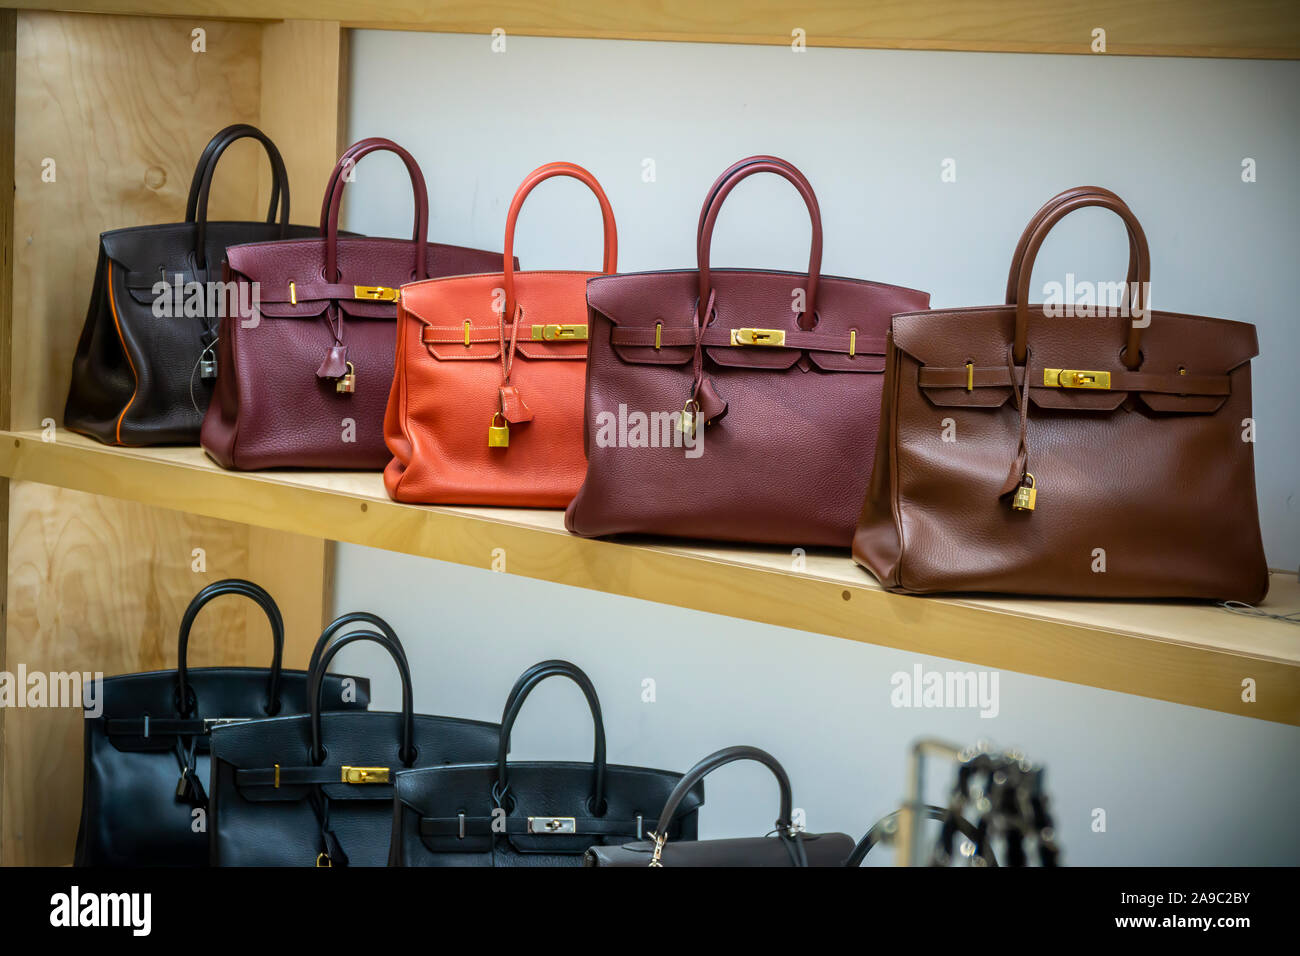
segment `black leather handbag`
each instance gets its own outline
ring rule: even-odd
[[[317,226],[290,226],[288,173],[278,150],[269,138],[249,124],[235,124],[218,132],[205,149],[193,175],[184,222],[117,229],[101,234],[96,274],[89,307],[74,359],[64,421],[67,428],[113,445],[196,444],[216,375],[216,335],[222,311],[236,314],[227,297],[234,289],[221,283],[228,245],[320,235]],[[217,161],[230,144],[251,136],[265,147],[272,169],[271,201],[265,222],[235,221],[207,222],[210,184]]]
[[[551,659],[525,670],[506,700],[499,747],[493,761],[398,772],[393,812],[390,866],[580,866],[589,847],[640,839],[682,778],[680,774],[661,770],[607,764],[605,734],[598,696],[586,673],[569,662]],[[588,701],[596,731],[592,762],[508,762],[509,735],[526,698],[541,681],[556,675],[576,682]],[[663,814],[660,824],[677,842],[696,839],[698,810],[704,799],[703,785],[697,782],[680,793],[672,812]]]
[[[209,771],[209,732],[216,725],[282,713],[296,713],[308,709],[308,673],[282,669],[283,625],[279,610],[268,593],[248,580],[228,579],[207,586],[190,602],[180,625],[177,670],[113,676],[103,680],[101,714],[85,719],[83,802],[74,860],[77,866],[207,866],[209,810],[205,792]],[[200,610],[215,597],[238,594],[257,602],[270,620],[274,645],[271,668],[187,668],[187,648],[191,628]],[[335,708],[364,710],[368,704],[369,681],[356,679],[345,695],[342,676],[329,675],[325,696]]]
[[[383,866],[388,856],[396,770],[489,760],[498,752],[499,724],[414,713],[411,677],[404,652],[393,631],[368,614],[347,615],[347,625],[368,619],[377,629],[335,633],[343,627],[337,621],[322,636],[313,655],[310,713],[220,727],[212,734],[211,849],[213,865],[310,866]],[[359,641],[377,642],[394,658],[402,683],[402,712],[324,712],[321,696],[329,681],[328,666],[339,649]]]
[[[718,751],[701,760],[685,774],[669,797],[650,839],[621,846],[596,846],[587,851],[584,865],[598,867],[842,867],[855,848],[854,839],[843,833],[808,834],[793,825],[791,788],[785,769],[769,754],[755,747],[737,746]],[[679,805],[709,772],[736,760],[755,760],[767,766],[777,778],[780,792],[780,807],[773,837],[708,840],[683,843],[673,842],[667,827]]]

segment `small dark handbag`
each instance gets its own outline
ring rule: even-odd
[[[522,675],[507,700],[495,761],[398,772],[393,812],[390,866],[581,866],[584,852],[594,845],[614,844],[641,838],[645,821],[654,820],[682,777],[670,771],[607,764],[605,734],[598,697],[586,673],[568,661],[552,660],[536,664]],[[507,762],[509,735],[524,701],[538,683],[552,676],[568,677],[580,686],[590,707],[595,728],[595,751],[591,762]],[[672,811],[661,815],[660,825],[676,842],[696,839],[698,807],[704,802],[703,785],[697,782],[680,793]]]
[[[496,724],[413,713],[412,681],[403,648],[393,632],[369,615],[351,615],[351,620],[370,620],[378,628],[337,635],[339,621],[323,634],[313,655],[310,713],[218,728],[214,733],[210,826],[213,865],[311,866],[383,866],[388,855],[393,799],[393,775],[396,770],[491,759],[497,750],[500,728]],[[377,642],[394,658],[402,683],[402,712],[322,712],[322,698],[329,679],[327,668],[338,650],[357,641]]]
[[[82,810],[75,854],[77,866],[207,866],[208,859],[206,784],[209,772],[209,731],[218,724],[270,715],[306,711],[308,696],[307,671],[282,670],[283,627],[280,612],[267,592],[251,582],[231,578],[206,586],[190,603],[180,625],[177,670],[113,676],[102,681],[102,714],[85,720],[85,761]],[[271,668],[187,668],[187,645],[193,622],[206,603],[221,595],[241,595],[258,603],[270,621],[275,648]],[[329,674],[326,695],[336,708],[364,710],[368,703],[368,681],[355,679],[354,692],[345,702],[341,677]]]
[[[754,747],[737,746],[718,751],[701,760],[683,776],[666,803],[651,839],[616,847],[596,846],[587,851],[584,865],[598,867],[752,867],[842,867],[855,848],[854,839],[843,833],[808,834],[793,825],[791,789],[786,771],[771,755]],[[711,771],[736,760],[755,760],[767,766],[777,778],[780,792],[780,806],[774,837],[705,840],[683,843],[670,842],[667,827],[682,800]]]
[[[116,445],[196,444],[217,371],[215,344],[220,313],[231,308],[229,288],[209,285],[210,280],[220,280],[228,245],[317,235],[316,227],[289,225],[289,186],[284,162],[272,141],[252,125],[236,124],[219,131],[207,145],[194,172],[184,222],[117,229],[101,234],[96,274],[89,307],[74,359],[63,422],[70,430]],[[272,191],[266,222],[227,221],[207,222],[209,188],[217,160],[234,141],[253,137],[265,147],[272,169]],[[203,295],[195,295],[193,283],[200,283]]]

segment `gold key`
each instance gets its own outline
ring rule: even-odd
[[[509,426],[508,422],[501,413],[497,412],[493,416],[490,423],[488,438],[488,447],[509,447]],[[501,419],[502,424],[496,425],[497,418]]]
[[[347,367],[347,372],[336,380],[336,391],[339,393],[354,393],[356,389],[356,379],[354,365],[350,361],[346,363]]]
[[[1037,492],[1035,479],[1032,473],[1026,473],[1025,478],[1020,486],[1016,489],[1012,503],[1013,510],[1021,511],[1031,511],[1035,509]]]

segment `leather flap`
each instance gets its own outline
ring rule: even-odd
[[[725,367],[780,370],[790,368],[798,361],[802,353],[799,349],[774,348],[768,347],[718,346],[720,347],[706,347],[705,351],[710,359],[717,364]]]
[[[863,352],[859,348],[853,356],[842,353],[811,351],[807,353],[813,364],[825,371],[842,371],[876,373],[883,373],[886,363],[883,342],[872,347],[872,351]]]

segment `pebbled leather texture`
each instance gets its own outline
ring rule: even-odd
[[[206,866],[209,854],[207,832],[194,832],[194,810],[206,801],[178,798],[177,791],[183,765],[177,753],[178,735],[166,731],[168,721],[184,720],[184,728],[205,718],[260,718],[272,713],[302,713],[308,711],[308,672],[281,669],[282,624],[273,600],[264,590],[250,582],[233,579],[206,586],[187,608],[178,639],[178,666],[185,662],[190,625],[201,608],[217,596],[239,594],[260,604],[271,621],[275,647],[271,668],[185,668],[183,695],[180,669],[114,676],[102,681],[100,716],[85,719],[83,801],[74,860],[77,866]],[[369,681],[330,673],[323,694],[331,709],[365,711],[369,700]],[[209,737],[193,734],[179,739],[185,748],[194,747],[193,775],[204,789],[210,778]],[[343,680],[355,681],[355,695],[344,699]],[[192,702],[189,709],[179,705],[184,699]]]
[[[1150,280],[1146,239],[1133,213],[1113,192],[1081,186],[1052,199],[1031,221],[1014,255],[1006,305],[900,314],[893,318],[876,463],[854,540],[853,557],[891,590],[910,592],[989,592],[1097,598],[1168,598],[1261,601],[1269,582],[1257,515],[1252,444],[1242,439],[1251,411],[1250,360],[1259,352],[1254,327],[1246,323],[1152,310],[1145,329],[1111,309],[1096,317],[1055,317],[1027,300],[1034,257],[1051,226],[1074,209],[1097,205],[1117,212],[1130,230],[1130,279]],[[1111,389],[1044,387],[1044,368],[1107,371]],[[1033,511],[1012,510],[1007,485],[1032,473],[1038,497]],[[1014,361],[1018,325],[1028,363]],[[944,441],[944,419],[951,419],[955,441]],[[1027,373],[1029,385],[1022,430],[1021,402]],[[1130,353],[1136,332],[1138,362]],[[969,361],[973,388],[965,388]]]
[[[750,157],[726,171],[710,193],[701,214],[697,248],[702,269],[591,278],[586,287],[590,330],[584,442],[589,465],[584,482],[566,512],[566,528],[584,536],[642,533],[783,545],[848,547],[873,458],[888,322],[893,313],[927,307],[929,294],[893,286],[820,275],[820,218],[810,185],[788,164],[770,157]],[[797,185],[812,214],[814,244],[810,274],[709,268],[707,262],[712,225],[731,183],[757,172],[778,173]],[[694,396],[705,418],[701,454],[691,458],[671,423]],[[730,330],[745,327],[784,331],[788,347],[731,345]],[[646,433],[658,447],[637,447],[632,412],[652,416]],[[802,290],[811,310],[795,313],[795,290]],[[697,345],[696,318],[699,311],[709,311]]]
[[[384,442],[383,423],[394,373],[396,303],[351,298],[354,286],[397,288],[419,278],[483,272],[501,264],[500,253],[400,239],[347,237],[337,231],[338,208],[347,179],[336,168],[326,197],[323,238],[247,244],[228,249],[228,276],[243,287],[258,282],[261,308],[224,318],[220,327],[218,380],[200,435],[204,450],[223,467],[246,470],[279,467],[382,469],[391,457]],[[339,169],[378,149],[395,152],[407,162],[416,197],[415,233],[423,240],[422,224],[427,230],[427,196],[422,175],[407,151],[387,140],[375,139],[359,142],[340,159]],[[317,375],[325,356],[336,344],[344,347],[355,372],[355,392],[339,391],[337,378]],[[337,275],[325,275],[331,254],[335,257]]]
[[[154,316],[155,285],[161,281],[168,285],[221,280],[226,248],[234,244],[318,235],[316,228],[289,224],[289,189],[284,165],[274,144],[253,126],[238,124],[219,131],[208,144],[195,170],[185,222],[118,229],[102,233],[92,293],[73,363],[63,422],[71,430],[114,445],[197,444],[201,421],[212,394],[212,382],[200,375],[200,358],[215,333],[220,316],[210,313],[208,297],[195,297],[174,316]],[[227,146],[241,138],[255,138],[266,148],[272,169],[272,202],[265,222],[207,222],[207,199],[213,167]]]
[[[404,502],[560,508],[568,504],[581,484],[587,466],[582,444],[586,341],[532,341],[533,326],[586,323],[585,287],[593,272],[517,272],[512,268],[514,227],[525,198],[537,184],[554,176],[570,176],[591,187],[600,205],[604,226],[604,273],[617,271],[617,238],[613,213],[600,185],[588,171],[570,163],[549,163],[532,172],[519,187],[507,216],[504,272],[487,275],[428,280],[403,287],[398,313],[396,373],[385,420],[385,438],[393,456],[384,473],[389,496]],[[493,422],[509,427],[509,445],[490,448],[487,431]]]
[[[497,752],[501,728],[498,724],[413,713],[410,672],[400,643],[387,625],[379,624],[379,632],[361,631],[342,633],[332,625],[322,636],[313,655],[312,681],[323,678],[335,651],[354,640],[371,640],[388,649],[398,667],[403,689],[402,713],[325,711],[313,694],[310,713],[270,718],[213,730],[209,825],[211,864],[225,866],[312,866],[325,852],[335,865],[382,866],[388,860],[394,789],[393,776],[400,770],[490,760]],[[342,767],[384,767],[390,774],[387,782],[358,783],[344,782]],[[413,752],[403,753],[403,737],[409,732]],[[314,753],[313,738],[318,735],[321,753]]]
[[[594,846],[585,854],[584,865],[590,867],[723,867],[756,866],[764,867],[843,866],[854,849],[854,840],[844,833],[809,834],[802,831],[792,832],[792,796],[788,776],[779,762],[767,752],[748,746],[733,746],[716,752],[704,758],[684,774],[668,798],[650,838],[619,846]],[[768,767],[776,778],[779,790],[779,805],[774,836],[675,843],[667,826],[682,804],[708,774],[722,766],[741,760],[757,761]],[[660,847],[659,858],[655,858],[656,842]]]
[[[579,866],[591,845],[621,844],[651,831],[682,776],[668,771],[607,764],[603,721],[596,692],[585,672],[567,661],[544,661],[525,671],[509,695],[503,715],[496,761],[399,772],[395,790],[389,863],[394,866]],[[555,675],[574,680],[587,697],[596,730],[592,762],[507,762],[509,736],[526,698],[538,683]],[[688,841],[696,839],[698,811],[704,800],[703,784],[699,782],[682,795],[667,825],[674,840]],[[557,832],[546,825],[557,820],[568,829]],[[494,819],[493,813],[500,808],[507,813]]]

